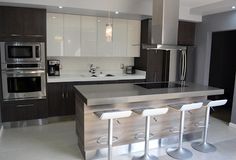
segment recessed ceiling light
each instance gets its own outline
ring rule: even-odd
[[[232,6],[232,9],[235,9],[236,7],[234,6]]]
[[[58,6],[59,10],[60,9],[64,8],[62,6]]]
[[[52,16],[53,19],[56,19],[56,16]]]
[[[115,14],[119,14],[119,11],[115,11]]]

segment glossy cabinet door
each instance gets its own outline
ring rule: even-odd
[[[63,35],[63,14],[49,13],[47,13],[47,56],[63,56],[64,54],[63,50],[64,52]]]
[[[81,16],[81,56],[96,56],[97,52],[97,17],[85,16]]]
[[[130,57],[139,57],[140,55],[140,35],[141,25],[140,21],[134,20],[128,20],[128,39],[127,56]]]
[[[108,22],[108,18],[104,18],[98,17],[97,22],[98,26],[97,27],[97,33],[98,37],[97,42],[97,55],[101,57],[113,57],[113,43],[112,41],[108,42],[106,39],[105,33],[106,29],[106,26]]]
[[[116,57],[126,57],[127,55],[127,39],[128,25],[128,21],[124,19],[113,19],[113,56]]]
[[[77,15],[64,14],[64,33],[64,55],[67,56],[73,57],[74,56],[79,56],[81,55],[80,46],[80,17],[81,16]]]

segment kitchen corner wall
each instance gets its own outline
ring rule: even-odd
[[[203,17],[202,23],[200,23],[196,25],[195,44],[197,47],[196,59],[195,82],[201,84],[208,85],[209,77],[210,66],[211,48],[212,36],[212,32],[221,31],[223,31],[236,30],[236,11],[230,11],[232,12],[228,12],[222,13],[206,16]]]
[[[71,72],[76,71],[88,71],[89,69],[90,64],[92,64],[98,67],[99,67],[98,72],[111,71],[121,72],[122,73],[121,65],[123,64],[126,66],[130,65],[134,65],[134,58],[124,57],[126,58],[120,57],[116,57],[112,58],[108,57],[49,57],[46,59],[56,59],[60,60],[61,66],[61,73]]]

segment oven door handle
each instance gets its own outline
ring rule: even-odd
[[[7,74],[38,74],[45,73],[45,71],[43,70],[38,70],[30,71],[26,71],[20,70],[22,71],[16,70],[14,71],[1,71],[4,72]]]

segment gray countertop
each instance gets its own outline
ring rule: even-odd
[[[85,104],[90,106],[95,105],[115,104],[120,103],[127,103],[158,100],[170,99],[183,98],[194,97],[214,95],[219,95],[224,93],[224,90],[222,89],[206,86],[191,83],[187,83],[185,84],[189,87],[168,88],[148,89],[132,84],[114,84],[92,85],[76,85],[75,88],[76,91]]]

